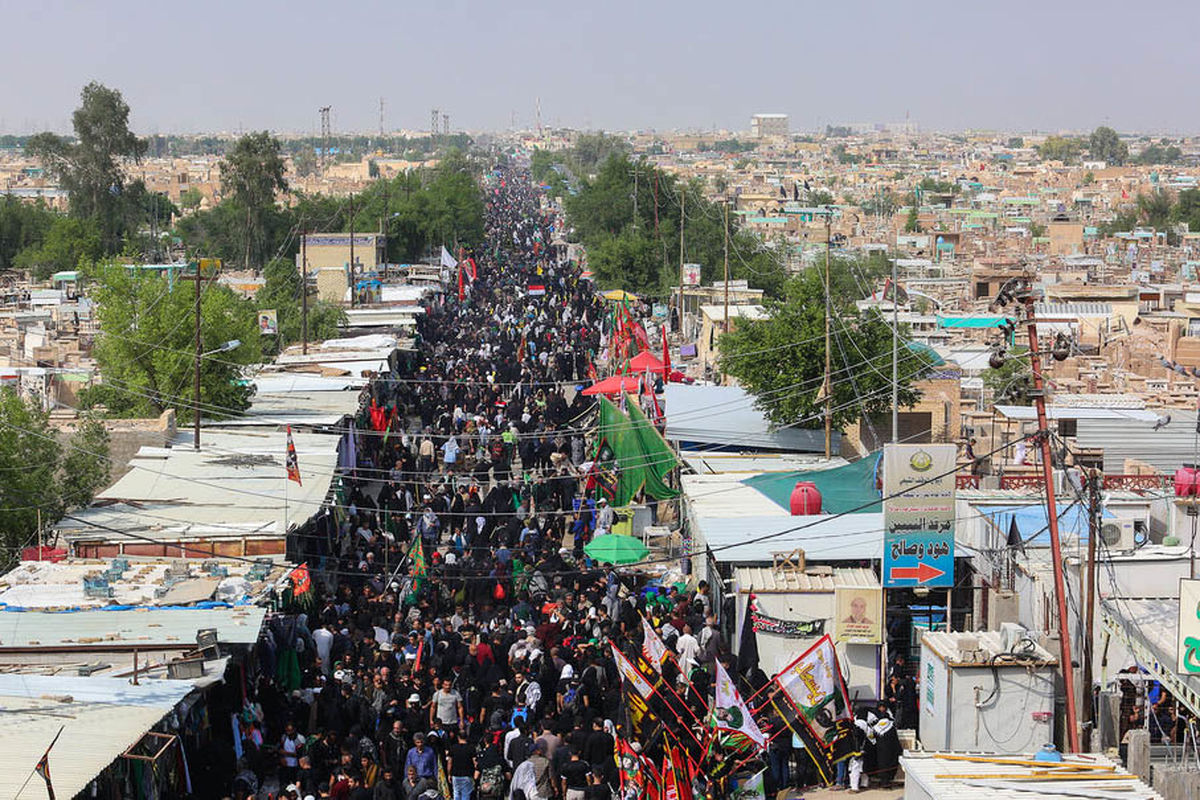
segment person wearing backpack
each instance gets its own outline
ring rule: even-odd
[[[562,667],[561,675],[557,689],[557,709],[560,714],[566,714],[576,719],[581,716],[587,704],[582,682],[575,675],[573,665],[567,664]]]

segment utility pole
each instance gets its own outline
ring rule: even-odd
[[[636,163],[633,167],[634,184],[633,199],[633,213],[632,226],[634,231],[637,231],[638,221],[638,200],[639,178],[639,170]]]
[[[1079,752],[1079,736],[1075,689],[1075,680],[1070,637],[1063,562],[1057,510],[1042,370],[1034,311],[1033,293],[1029,290],[1024,299],[1028,327],[1029,353],[1032,371],[1033,389],[1038,426],[1036,437],[1040,440],[1041,457],[1051,549],[1059,626],[1060,652],[1060,666],[1063,674],[1066,705],[1067,753]]]
[[[302,271],[301,276],[302,312],[302,354],[307,355],[308,351],[308,302],[307,281],[308,269],[306,251],[307,230],[302,235]]]
[[[831,365],[831,317],[832,309],[830,289],[830,261],[831,239],[832,209],[826,207],[826,245],[824,279],[825,307],[825,378],[824,383],[825,393],[824,424],[825,435],[824,440],[824,455],[827,460],[831,458],[832,420],[832,388]]]
[[[198,260],[196,264],[195,279],[194,308],[194,393],[193,397],[194,407],[193,411],[194,425],[194,447],[195,451],[200,451],[200,410],[202,346],[201,333],[201,295],[202,273],[204,260]]]
[[[892,262],[893,319],[892,332],[892,374],[891,378],[892,384],[892,427],[891,440],[893,444],[898,443],[898,331],[898,287],[897,276],[898,272],[897,259],[893,257]]]
[[[685,256],[684,243],[685,219],[685,211],[686,193],[683,187],[680,188],[680,222],[679,226],[680,244],[679,273],[680,285],[679,289],[678,318],[679,330],[682,331],[684,323],[684,260]]]
[[[1087,556],[1087,589],[1082,667],[1083,699],[1082,721],[1087,733],[1087,748],[1090,752],[1095,728],[1095,711],[1092,692],[1094,645],[1094,623],[1097,569],[1096,558],[1097,540],[1101,533],[1101,492],[1102,486],[1100,472],[1091,468],[1088,479],[1089,501],[1089,536]]]
[[[726,196],[724,204],[724,310],[723,314],[724,322],[724,332],[728,333],[730,329],[729,306],[730,277],[729,260],[729,202]]]
[[[354,199],[352,193],[349,200],[350,221],[349,264],[350,290],[351,296],[350,303],[350,307],[354,308],[356,304],[356,289],[354,243],[355,235],[354,230],[355,226],[354,219]]]
[[[326,169],[329,152],[329,140],[331,133],[330,115],[331,105],[319,108],[321,124],[321,156],[320,163],[323,177]]]

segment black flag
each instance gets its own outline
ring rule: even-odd
[[[1007,540],[1006,544],[1008,548],[1020,550],[1023,555],[1025,553],[1024,544],[1015,515],[1010,520],[1010,524],[1007,536]]]

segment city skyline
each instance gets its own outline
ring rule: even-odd
[[[827,125],[912,120],[926,130],[1087,131],[1104,124],[1122,131],[1186,134],[1200,130],[1200,112],[1187,102],[1186,78],[1200,68],[1200,57],[1186,41],[1186,23],[1156,30],[1153,46],[1126,41],[1120,53],[1110,53],[1113,3],[1008,4],[1003,13],[940,2],[922,3],[920,9],[852,4],[831,8],[767,2],[732,17],[724,7],[668,3],[650,6],[620,1],[602,9],[544,8],[529,2],[496,6],[456,1],[433,7],[362,3],[340,14],[346,37],[321,21],[325,7],[309,0],[249,7],[218,0],[202,16],[126,2],[100,8],[57,1],[7,10],[13,30],[55,30],[54,50],[34,36],[17,36],[0,55],[0,69],[24,79],[10,82],[0,104],[0,132],[67,131],[82,86],[93,79],[123,91],[139,133],[189,133],[267,129],[299,134],[319,132],[318,107],[332,104],[335,132],[378,132],[382,97],[386,130],[427,130],[431,107],[450,114],[453,130],[532,128],[539,98],[543,125],[606,130],[746,130],[753,112],[787,112],[794,131],[821,130]],[[1154,2],[1165,13],[1196,16],[1194,7]],[[53,67],[29,69],[47,58],[53,52]]]

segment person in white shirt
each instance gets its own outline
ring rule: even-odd
[[[693,636],[690,625],[685,624],[683,632],[679,637],[676,643],[676,649],[679,656],[681,672],[683,677],[690,680],[690,674],[693,668],[697,666],[700,647],[698,640]]]

